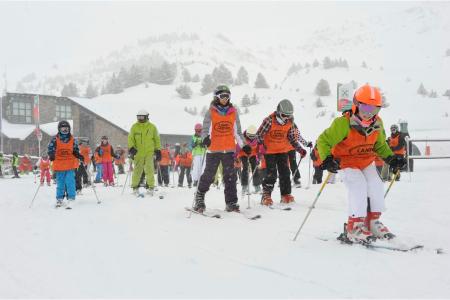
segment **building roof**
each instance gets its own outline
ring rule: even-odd
[[[13,138],[17,139],[24,140],[31,134],[35,131],[36,125],[34,124],[16,124],[8,122],[6,119],[2,119],[2,131],[5,136],[11,139]],[[57,126],[59,122],[49,122],[51,123],[40,124],[40,129],[47,134],[51,136],[56,135],[58,131]],[[73,120],[68,120],[68,121],[73,128]]]

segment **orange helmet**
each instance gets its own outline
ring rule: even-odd
[[[381,108],[382,103],[382,99],[381,94],[378,89],[378,88],[365,84],[355,91],[354,98],[354,102],[356,101],[355,100],[361,103],[367,104],[369,105],[380,106]]]

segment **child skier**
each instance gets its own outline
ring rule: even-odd
[[[183,187],[184,176],[186,173],[187,184],[188,182],[188,187],[191,188],[192,186],[191,168],[192,164],[192,155],[188,148],[187,142],[186,144],[183,144],[177,157],[176,160],[177,165],[180,167],[180,171],[178,183],[178,187]]]
[[[192,165],[192,176],[194,187],[196,187],[199,179],[202,173],[204,165],[203,164],[203,159],[206,149],[202,143],[201,132],[202,134],[202,124],[198,123],[194,126],[195,133],[192,137],[191,142],[190,149],[192,153],[193,160]]]
[[[39,166],[40,172],[40,183],[42,187],[44,184],[44,180],[46,179],[48,187],[49,186],[51,185],[50,180],[51,182],[50,167],[50,160],[48,156],[48,154],[43,154],[37,163],[38,168]]]
[[[294,198],[291,194],[291,186],[288,152],[291,145],[300,154],[302,158],[306,156],[306,151],[302,146],[312,147],[312,143],[305,140],[301,136],[296,125],[293,120],[294,109],[292,104],[289,100],[285,99],[280,101],[277,106],[277,110],[264,119],[256,134],[258,143],[263,145],[265,152],[265,157],[267,173],[263,181],[263,192],[261,204],[271,206],[273,202],[271,194],[274,188],[274,185],[277,179],[277,170],[279,174],[281,198],[281,203],[287,203],[294,202]]]
[[[53,169],[56,174],[57,183],[56,196],[57,203],[56,206],[61,207],[65,193],[67,193],[68,201],[67,209],[71,209],[76,196],[75,185],[75,171],[78,167],[79,161],[83,162],[83,156],[79,153],[78,144],[70,132],[70,124],[64,120],[58,123],[58,132],[56,136],[52,138],[48,146],[48,155],[51,161],[53,161]]]
[[[399,131],[399,129],[398,125],[394,124],[390,127],[391,134],[387,141],[391,149],[394,153],[395,154],[399,156],[405,157],[406,153],[406,136]],[[399,173],[396,178],[396,182],[400,180],[400,173]]]
[[[259,174],[257,170],[258,161],[257,157],[259,157],[264,151],[262,145],[259,145],[256,138],[256,134],[257,130],[255,126],[251,125],[244,131],[243,135],[245,139],[245,143],[251,147],[251,153],[249,154],[246,153],[237,146],[238,155],[237,156],[242,163],[242,173],[241,179],[242,191],[242,195],[248,194],[249,190],[249,163],[250,165],[250,176],[254,175],[252,176],[252,183],[254,187],[255,192],[260,192],[260,183],[261,185]]]
[[[103,172],[102,157],[103,151],[100,147],[100,144],[98,144],[93,156],[94,158],[94,163],[96,171],[96,176],[94,182],[95,183],[100,183],[102,182]]]
[[[357,89],[354,95],[352,111],[334,120],[330,127],[319,136],[317,143],[319,155],[323,162],[321,168],[336,173],[339,168],[343,176],[343,180],[348,192],[349,207],[348,209],[347,238],[356,242],[369,242],[377,238],[390,238],[394,236],[379,220],[382,212],[385,208],[382,182],[373,163],[377,154],[396,171],[403,167],[406,162],[403,157],[395,156],[386,142],[382,119],[378,116],[382,103],[381,95],[378,89],[367,84]],[[368,211],[368,198],[370,211]]]
[[[322,183],[323,171],[320,166],[321,166],[322,162],[320,159],[319,154],[317,148],[317,144],[316,144],[310,154],[311,159],[313,162],[314,171],[313,178],[313,184],[320,184]]]
[[[206,162],[205,169],[200,179],[195,197],[195,204],[193,209],[202,213],[205,209],[204,197],[214,179],[219,163],[222,163],[225,189],[224,191],[226,207],[226,211],[230,212],[234,211],[239,213],[239,209],[236,185],[237,176],[234,170],[234,154],[236,150],[236,142],[241,146],[246,153],[250,154],[251,150],[250,146],[244,145],[239,116],[239,114],[230,101],[231,92],[227,86],[221,85],[214,90],[213,97],[210,107],[204,117],[202,133],[203,143],[208,149],[206,156]]]
[[[169,184],[170,180],[169,175],[169,167],[171,164],[171,160],[172,160],[169,149],[168,150],[169,145],[165,143],[165,147],[161,149],[161,160],[159,161],[158,180],[158,185],[162,186],[163,184],[166,188]]]
[[[107,136],[102,136],[100,145],[96,150],[96,151],[99,155],[101,157],[102,165],[103,181],[105,186],[114,186],[114,184],[113,163],[112,165],[113,160],[116,156],[113,149],[112,145],[109,144]]]

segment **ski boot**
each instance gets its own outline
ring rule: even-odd
[[[299,179],[294,179],[293,182],[293,186],[296,188],[301,188],[301,183]]]
[[[280,203],[284,204],[288,204],[294,202],[295,202],[294,197],[290,194],[285,194],[287,195],[283,195],[282,194]]]
[[[352,242],[363,244],[368,244],[376,240],[376,238],[372,233],[372,232],[368,230],[366,226],[365,227],[364,217],[349,217],[348,222],[346,226],[347,238]]]
[[[238,213],[240,212],[239,205],[236,203],[232,203],[230,204],[226,204],[226,206],[225,210],[228,212],[238,212]]]
[[[271,193],[269,192],[263,191],[261,202],[261,204],[267,206],[271,206],[273,205],[273,201],[271,197]]]
[[[396,236],[389,231],[389,230],[379,219],[381,215],[381,212],[369,212],[366,218],[366,225],[367,227],[372,233],[376,238],[382,239],[386,239],[390,240]]]
[[[63,199],[58,199],[60,200],[57,200],[56,204],[56,208],[58,208],[62,206],[63,206]]]
[[[198,212],[201,213],[203,213],[205,210],[206,206],[204,201],[205,193],[203,193],[199,191],[197,191],[195,195],[195,203],[193,209]]]
[[[255,185],[254,188],[254,193],[256,194],[261,193],[261,189],[260,185]]]
[[[241,193],[243,197],[244,196],[248,194],[249,193],[249,189],[248,185],[242,185],[242,189]]]

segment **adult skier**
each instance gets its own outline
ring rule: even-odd
[[[205,169],[200,179],[195,197],[194,211],[203,212],[205,209],[204,197],[214,179],[217,170],[220,163],[222,163],[225,189],[224,190],[226,207],[226,211],[230,212],[234,211],[239,213],[239,209],[236,185],[237,176],[234,170],[234,155],[236,148],[236,142],[246,153],[250,154],[251,150],[250,146],[244,144],[238,111],[231,103],[230,99],[231,95],[230,89],[224,85],[220,85],[213,91],[213,99],[209,109],[206,113],[203,121],[202,138],[203,145],[207,147],[206,162]]]
[[[376,238],[389,238],[394,236],[389,230],[379,219],[385,207],[382,182],[373,163],[377,154],[396,171],[402,168],[406,162],[404,158],[394,155],[386,142],[382,119],[378,116],[382,103],[381,94],[377,88],[366,84],[356,90],[353,99],[353,110],[335,119],[329,128],[324,131],[319,137],[317,143],[319,155],[322,160],[322,168],[334,173],[339,169],[348,192],[349,205],[348,209],[347,238],[356,242],[369,242]],[[368,211],[368,198],[370,211]]]
[[[281,203],[287,203],[294,202],[294,198],[291,194],[291,186],[288,152],[291,146],[300,154],[302,158],[307,154],[306,150],[301,146],[312,147],[312,142],[307,142],[301,135],[294,121],[294,108],[291,102],[286,99],[282,99],[279,103],[275,112],[274,112],[264,119],[256,134],[258,143],[263,145],[265,152],[265,157],[267,173],[263,181],[263,192],[261,204],[270,206],[274,203],[271,196],[277,177],[277,170],[279,174],[281,198]]]
[[[17,169],[19,165],[19,156],[17,152],[13,152],[13,155],[11,163],[12,168],[14,175],[12,178],[20,178],[19,174]]]
[[[202,134],[202,124],[197,123],[194,128],[195,132],[192,137],[190,147],[192,155],[193,160],[192,165],[192,175],[193,183],[194,187],[196,187],[203,170],[203,159],[206,149],[202,143],[201,132]]]
[[[135,194],[137,195],[141,176],[145,172],[147,187],[148,185],[147,192],[149,195],[153,195],[155,183],[154,176],[154,172],[153,155],[155,155],[158,163],[161,159],[161,151],[160,136],[155,125],[149,121],[149,113],[145,110],[140,110],[137,114],[137,122],[132,127],[128,136],[128,153],[134,162],[134,166],[131,185]]]
[[[53,161],[53,169],[56,176],[57,185],[56,192],[57,207],[61,206],[66,192],[67,193],[68,203],[67,208],[71,209],[76,196],[75,183],[75,171],[78,167],[79,161],[83,162],[83,157],[79,152],[78,143],[72,135],[70,131],[70,124],[64,120],[58,123],[58,132],[56,136],[52,138],[48,146],[48,155],[51,161]]]

